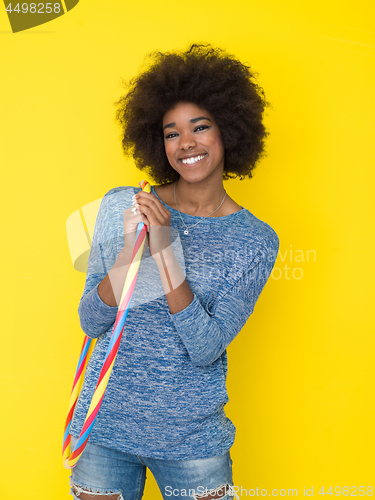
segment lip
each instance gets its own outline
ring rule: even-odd
[[[201,153],[197,153],[182,155],[184,156],[179,157],[179,160],[186,159],[198,156],[207,155],[206,151]]]
[[[191,168],[199,164],[199,163],[205,159],[208,154],[206,153],[194,153],[196,154],[185,155],[179,158],[178,161],[181,162],[184,167]],[[203,156],[203,157],[192,165],[186,164],[185,164],[181,161],[184,160],[191,158],[197,157],[198,156]]]

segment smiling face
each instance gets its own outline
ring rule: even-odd
[[[170,165],[185,179],[189,181],[197,181],[205,179],[210,176],[218,176],[222,179],[224,167],[224,149],[220,131],[213,117],[205,110],[192,103],[179,102],[163,116],[163,128],[165,151]]]

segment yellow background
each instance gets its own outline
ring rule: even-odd
[[[303,496],[303,486],[313,489],[316,498],[321,487],[374,485],[374,254],[374,142],[375,10],[373,0],[341,1],[258,0],[173,2],[164,0],[141,2],[82,0],[72,11],[50,23],[13,35],[4,9],[0,7],[1,125],[0,137],[1,185],[1,368],[1,499],[68,499],[68,472],[63,468],[60,455],[62,436],[71,385],[83,337],[77,311],[86,276],[72,269],[65,227],[68,216],[82,206],[101,197],[114,186],[134,185],[145,176],[121,155],[120,131],[114,120],[114,102],[123,92],[119,79],[137,75],[146,54],[154,50],[185,49],[190,42],[207,42],[223,47],[254,68],[273,108],[267,112],[268,156],[257,167],[253,180],[224,182],[229,195],[275,229],[280,239],[280,250],[273,279],[268,282],[247,325],[229,348],[228,414],[238,429],[232,452],[235,482],[244,489],[298,489],[298,496]],[[150,472],[144,499],[161,498]]]

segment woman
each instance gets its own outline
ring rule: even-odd
[[[73,447],[81,430],[109,342],[139,222],[147,224],[148,234],[124,334],[104,399],[85,451],[72,472],[71,484],[73,497],[137,500],[142,497],[147,467],[152,472],[164,498],[223,499],[238,497],[233,488],[230,449],[234,441],[235,427],[225,414],[227,362],[226,348],[245,324],[272,270],[278,251],[278,238],[274,230],[228,196],[223,187],[223,179],[252,177],[252,171],[263,153],[266,132],[261,120],[266,103],[262,90],[255,84],[250,68],[217,48],[193,45],[186,53],[153,54],[154,61],[150,68],[133,81],[126,95],[117,102],[117,118],[123,126],[123,150],[134,157],[137,167],[147,172],[157,182],[149,194],[131,186],[111,189],[103,198],[96,222],[85,287],[79,306],[81,326],[87,335],[97,339],[71,426]]]

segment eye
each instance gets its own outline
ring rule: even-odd
[[[202,128],[203,130],[207,128],[211,128],[207,125],[198,125],[194,131],[195,133],[198,129]]]
[[[210,128],[210,126],[208,125],[198,125],[198,127],[195,127],[194,132],[199,132],[201,130],[205,130],[206,128]],[[179,135],[175,133],[177,132],[172,132],[164,137],[167,139],[173,139],[174,136]]]

